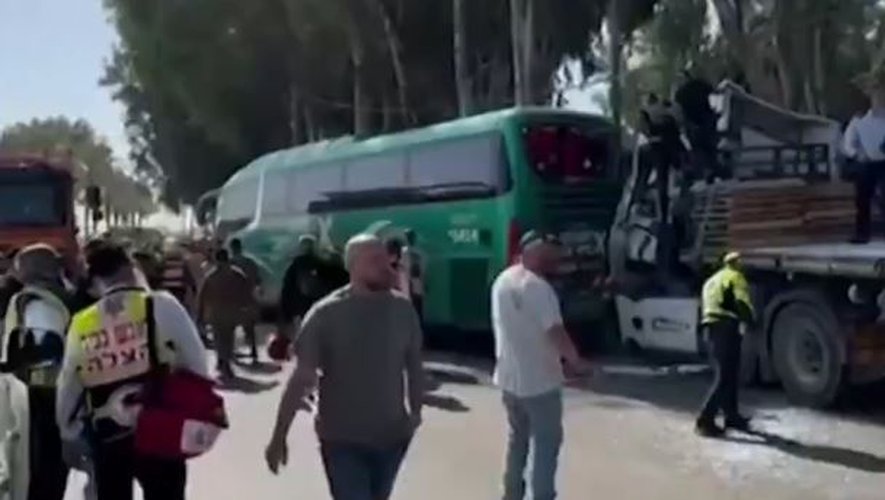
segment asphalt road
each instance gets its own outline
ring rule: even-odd
[[[702,440],[692,433],[693,413],[703,395],[710,375],[698,367],[651,367],[632,362],[600,361],[598,375],[566,392],[566,438],[559,477],[561,498],[568,500],[629,498],[642,499],[823,499],[880,500],[885,498],[885,391],[881,388],[860,393],[848,407],[831,413],[792,408],[777,390],[745,392],[745,408],[755,415],[761,435],[732,435],[722,440]],[[498,486],[505,440],[504,417],[497,391],[488,384],[489,360],[454,354],[430,354],[427,366],[433,380],[425,423],[411,449],[394,496],[395,500],[499,499]],[[261,458],[288,367],[265,366],[240,369],[241,380],[225,389],[233,426],[210,455],[191,463],[189,497],[194,500],[293,499],[321,500],[329,498],[309,419],[302,414],[290,437],[291,456],[288,468],[278,478],[268,473]],[[79,500],[80,479],[73,481],[68,500]]]

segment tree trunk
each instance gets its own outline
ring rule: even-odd
[[[747,60],[745,56],[747,49],[746,35],[744,25],[744,13],[742,3],[743,0],[712,0],[712,3],[715,8],[721,27],[732,53],[733,60],[739,64],[745,65]]]
[[[388,47],[395,78],[397,82],[399,103],[401,113],[405,124],[410,125],[415,123],[414,115],[410,111],[408,100],[408,83],[404,64],[402,60],[402,43],[393,21],[386,8],[382,0],[373,0],[373,4],[375,9],[382,21],[384,29],[386,42]]]
[[[607,24],[609,37],[609,49],[608,60],[610,69],[609,94],[609,98],[613,123],[620,129],[622,122],[622,78],[621,78],[623,42],[623,35],[622,30],[620,0],[610,0]]]
[[[525,2],[523,6],[524,10],[523,17],[524,21],[522,33],[523,69],[523,76],[525,99],[527,104],[535,104],[535,91],[534,78],[535,80],[534,61],[535,42],[534,38],[535,24],[534,0],[522,0]]]
[[[455,72],[459,111],[461,117],[469,116],[473,111],[472,85],[468,67],[467,32],[465,9],[465,0],[453,0],[453,47]]]
[[[386,91],[382,97],[382,121],[381,130],[386,133],[392,129],[393,119],[393,112],[389,96]]]
[[[304,129],[302,125],[302,121],[301,102],[298,91],[294,84],[291,84],[289,90],[289,130],[290,134],[289,143],[293,146],[304,143]]]
[[[523,6],[526,0],[510,0],[511,20],[511,30],[512,50],[513,66],[512,71],[514,83],[514,101],[517,106],[522,106],[527,105],[524,61],[523,37],[524,29]]]
[[[347,30],[353,76],[353,133],[357,136],[363,136],[369,134],[369,124],[367,104],[368,99],[365,87],[364,76],[365,50],[354,19],[349,19],[346,26]]]
[[[609,94],[609,102],[611,113],[611,118],[615,126],[614,143],[619,146],[615,148],[612,161],[620,179],[626,172],[621,172],[620,157],[621,149],[623,118],[622,64],[623,48],[622,18],[621,0],[610,0],[608,15],[609,52],[608,56],[610,69]]]
[[[823,31],[820,26],[816,26],[813,35],[813,67],[814,89],[816,105],[815,108],[816,112],[821,115],[827,115],[828,111],[827,100],[825,95],[826,87],[826,75],[824,66],[823,43]]]
[[[303,118],[305,126],[306,132],[307,142],[313,142],[317,140],[318,136],[316,125],[312,110],[309,107],[305,106],[303,110]]]

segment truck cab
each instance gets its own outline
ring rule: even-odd
[[[74,178],[71,169],[64,162],[56,162],[38,157],[19,156],[15,157],[0,157],[0,253],[3,257],[2,268],[8,267],[11,257],[20,249],[34,243],[45,243],[54,247],[64,256],[67,268],[73,272],[77,267],[79,256],[74,209]]]
[[[885,329],[882,322],[885,299],[885,244],[878,242],[860,246],[848,244],[854,225],[854,187],[842,179],[839,157],[841,125],[823,117],[801,115],[774,107],[725,81],[713,101],[720,114],[718,158],[728,176],[709,183],[683,166],[666,179],[641,143],[635,150],[631,172],[609,236],[609,269],[616,287],[615,300],[622,342],[635,349],[661,350],[690,355],[703,355],[705,343],[699,324],[701,285],[718,266],[725,250],[740,250],[760,321],[744,336],[743,363],[744,378],[781,383],[793,401],[815,407],[832,404],[845,386],[885,377]],[[669,198],[669,211],[660,205]]]

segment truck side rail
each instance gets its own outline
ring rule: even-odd
[[[749,250],[742,252],[742,264],[749,270],[759,270],[789,274],[793,273],[859,279],[885,279],[885,245],[873,244],[863,247],[846,243],[836,243],[825,245],[805,245],[787,248],[766,248]]]
[[[741,179],[765,179],[802,178],[807,180],[820,182],[830,180],[833,169],[830,147],[828,144],[800,144],[795,145],[743,146],[733,149],[720,149],[719,154],[721,163],[727,167],[734,177]]]

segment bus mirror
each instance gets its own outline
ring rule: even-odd
[[[98,210],[102,205],[102,197],[101,188],[96,185],[90,185],[86,187],[85,198],[86,204],[89,209],[94,210]]]
[[[104,220],[104,216],[103,212],[99,209],[95,210],[93,210],[92,215],[92,220],[97,223],[97,222]]]

